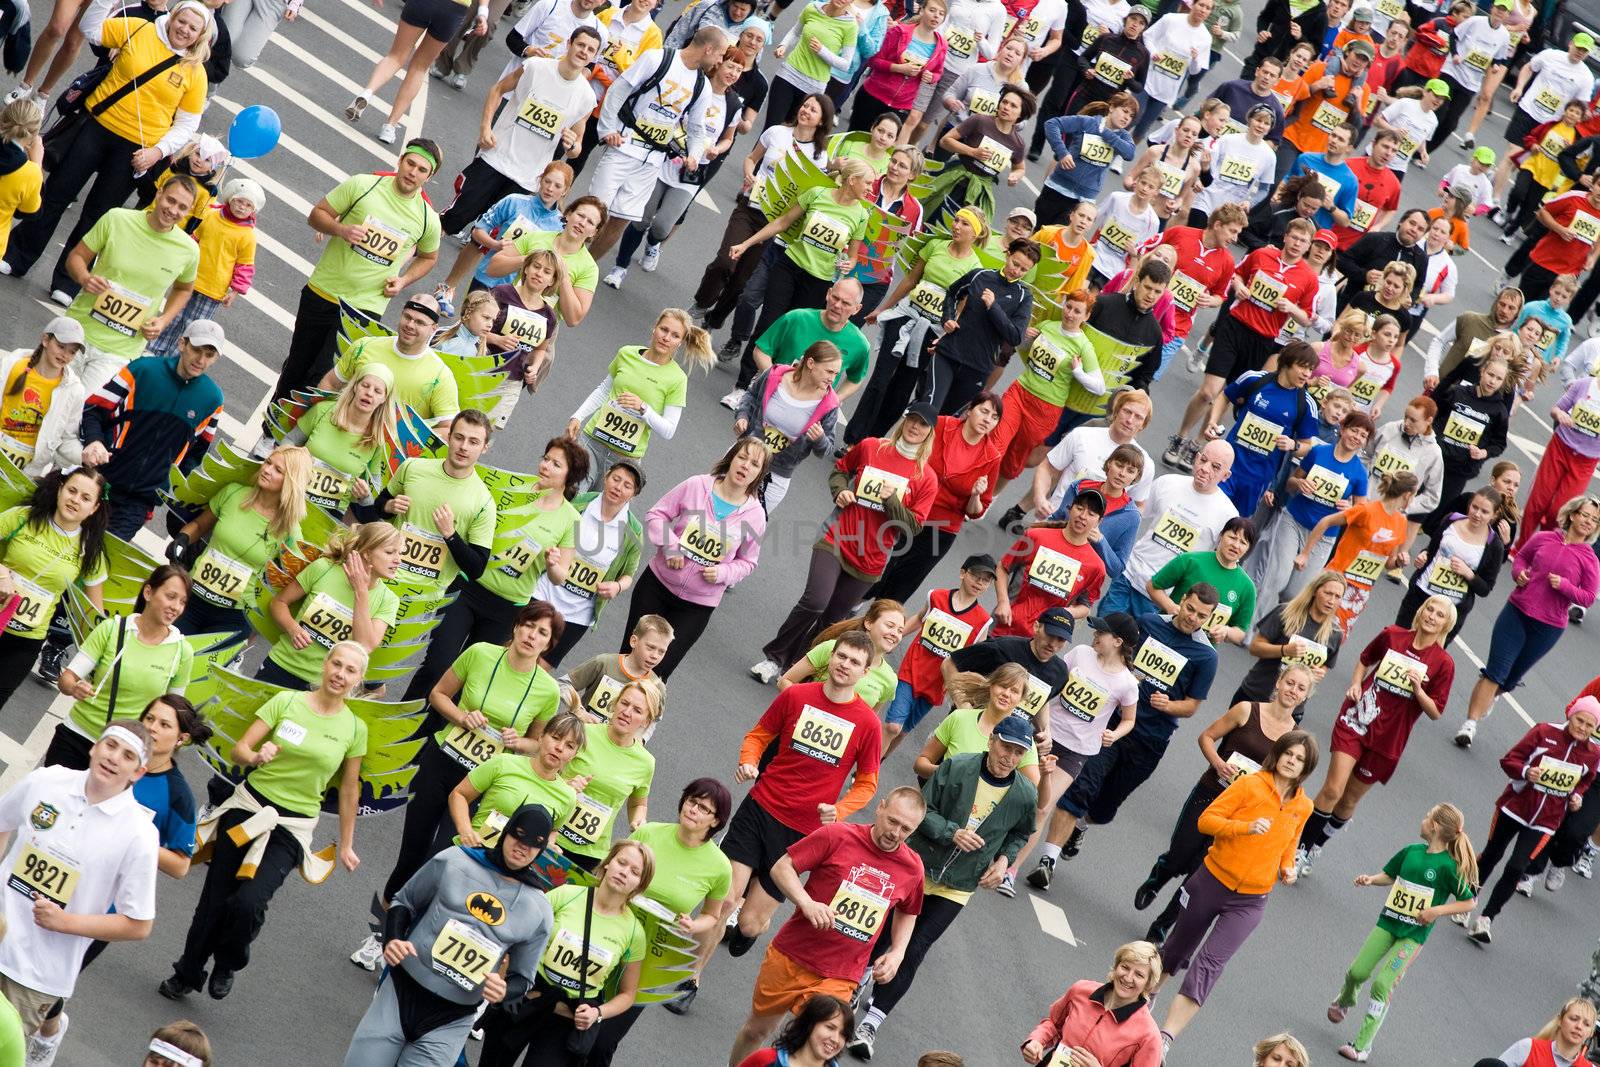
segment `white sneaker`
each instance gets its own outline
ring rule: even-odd
[[[1597,851],[1592,844],[1586,844],[1582,853],[1573,866],[1573,871],[1582,878],[1589,879],[1593,878],[1593,862]]]
[[[782,667],[766,658],[751,667],[749,671],[750,675],[764,685],[771,685],[782,673]]]
[[[358,95],[343,111],[348,122],[358,122],[368,105],[368,98],[364,95]]]
[[[738,388],[735,388],[720,399],[719,403],[727,409],[736,411],[745,396],[746,390]]]
[[[383,144],[390,145],[396,143],[399,129],[399,124],[384,123],[381,126],[376,138]]]
[[[447,85],[458,91],[464,89],[467,81],[467,75],[463,73],[456,73],[445,79]]]
[[[8,105],[32,96],[38,95],[32,87],[25,84],[19,84],[4,96],[4,104]]]
[[[645,272],[655,272],[659,264],[661,248],[660,244],[647,243],[646,247],[639,264],[641,269]]]
[[[1296,860],[1296,870],[1298,879],[1308,878],[1322,850],[1322,846],[1314,846],[1310,848],[1297,851]]]
[[[1191,374],[1196,374],[1203,371],[1209,355],[1204,351],[1193,349],[1186,342],[1181,349],[1181,354],[1184,359],[1186,367]]]
[[[1569,622],[1574,625],[1582,625],[1586,615],[1586,610],[1583,606],[1576,604],[1569,605],[1568,614]]]
[[[25,1062],[28,1067],[47,1067],[55,1061],[68,1028],[68,1017],[64,1012],[60,1017],[60,1028],[52,1038],[36,1033],[28,1039]]]
[[[1518,879],[1515,888],[1516,893],[1525,897],[1531,897],[1533,894],[1535,879],[1533,875],[1525,875]]]
[[[349,957],[350,962],[370,972],[377,972],[382,962],[382,941],[376,933],[369,933],[361,944]]]
[[[50,299],[55,303],[66,308],[73,303],[73,297],[64,290],[56,289],[50,293]]]
[[[1470,913],[1456,913],[1448,917],[1453,924],[1466,928],[1470,923]]]
[[[12,274],[12,269],[8,262],[0,259],[0,275],[9,276]]]
[[[1491,920],[1481,915],[1471,923],[1468,929],[1468,935],[1470,939],[1479,944],[1487,945],[1492,942],[1491,925]]]
[[[1468,719],[1461,726],[1454,738],[1454,742],[1458,747],[1470,748],[1475,738],[1478,725],[1477,721]]]
[[[1551,866],[1545,873],[1544,882],[1545,889],[1550,892],[1556,892],[1563,886],[1566,875],[1565,868]]]
[[[621,290],[627,273],[627,268],[619,266],[613,266],[603,278],[604,283],[615,290]]]

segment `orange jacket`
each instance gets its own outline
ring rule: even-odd
[[[1214,839],[1204,861],[1208,869],[1227,888],[1240,894],[1263,895],[1272,890],[1281,872],[1289,870],[1303,828],[1313,809],[1312,801],[1301,788],[1286,800],[1279,797],[1270,768],[1239,777],[1200,814],[1197,829]],[[1268,818],[1272,824],[1265,834],[1250,834],[1250,826],[1257,818]]]

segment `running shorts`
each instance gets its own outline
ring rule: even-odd
[[[637,222],[642,221],[660,173],[660,161],[657,155],[647,159],[640,159],[609,146],[599,158],[589,191],[607,205],[611,217]]]
[[[752,1013],[758,1015],[776,1015],[795,1011],[813,995],[822,994],[832,996],[848,1004],[856,992],[856,983],[845,979],[824,977],[804,967],[769,944],[756,979],[752,996]]]
[[[747,795],[732,817],[721,846],[723,852],[729,860],[750,867],[763,889],[781,903],[785,898],[784,893],[771,878],[771,867],[786,853],[788,848],[806,835],[780,822],[764,810],[757,801]]]
[[[448,43],[455,38],[469,12],[469,7],[454,0],[406,0],[400,15],[401,21],[408,25],[422,28],[434,40]]]
[[[1351,730],[1340,721],[1334,725],[1330,745],[1333,752],[1346,754],[1356,759],[1356,763],[1353,772],[1356,778],[1364,783],[1382,785],[1389,781],[1398,765],[1398,758],[1383,755],[1368,747],[1365,738]]]

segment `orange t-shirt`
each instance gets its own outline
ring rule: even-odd
[[[1087,239],[1075,245],[1067,244],[1067,227],[1058,225],[1048,225],[1040,228],[1031,238],[1049,249],[1063,265],[1061,288],[1057,291],[1063,294],[1083,288],[1094,259],[1092,247]]]
[[[1322,152],[1326,147],[1328,130],[1342,124],[1359,125],[1360,116],[1344,105],[1344,101],[1351,88],[1352,80],[1348,75],[1341,74],[1334,77],[1333,93],[1311,92],[1296,111],[1294,121],[1285,128],[1285,137],[1302,152]],[[1326,72],[1326,64],[1318,61],[1309,68],[1303,80],[1308,87],[1323,78]],[[1369,94],[1364,86],[1357,100],[1361,115],[1366,113]]]
[[[1387,560],[1404,541],[1407,523],[1404,512],[1389,513],[1378,498],[1348,509],[1344,531],[1326,568],[1342,574],[1347,582],[1355,582],[1371,587],[1387,566]]]
[[[1465,251],[1470,248],[1470,231],[1466,220],[1453,216],[1450,221],[1452,231],[1451,235],[1453,243]],[[1430,221],[1444,216],[1445,210],[1442,206],[1427,210],[1427,215]]]

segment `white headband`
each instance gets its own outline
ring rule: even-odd
[[[203,1061],[189,1053],[176,1047],[165,1041],[158,1038],[152,1038],[148,1051],[152,1054],[162,1057],[176,1064],[180,1067],[204,1067]]]
[[[104,728],[101,735],[101,739],[112,737],[139,753],[141,766],[147,763],[149,754],[146,743],[133,732],[118,724],[113,724]]]

